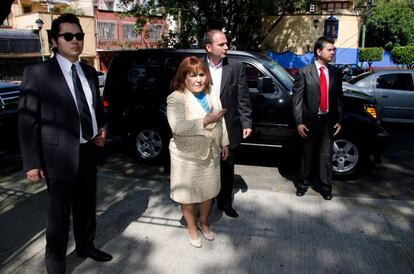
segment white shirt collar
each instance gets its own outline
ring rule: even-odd
[[[222,61],[221,59],[218,65],[214,65],[213,61],[212,63],[211,61],[208,57],[207,55],[207,61],[210,67],[211,67],[216,69],[222,67],[223,63],[223,59]]]
[[[56,58],[60,66],[65,72],[70,73],[71,73],[71,70],[72,64],[75,64],[76,68],[79,70],[80,65],[78,60],[74,63],[72,63],[68,60],[62,56],[58,53],[56,53]]]
[[[320,70],[320,67],[324,67],[324,71],[325,70],[327,69],[327,65],[323,65],[319,63],[319,62],[315,60],[315,64],[318,71]]]

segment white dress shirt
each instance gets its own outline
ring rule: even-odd
[[[221,83],[222,75],[223,65],[222,61],[216,66],[207,58],[209,69],[212,79],[213,84],[212,82],[213,87],[212,92],[214,92],[218,99],[219,97],[220,99]]]
[[[78,61],[74,63],[76,67],[78,75],[80,79],[82,86],[89,108],[91,114],[93,131],[93,136],[96,136],[98,132],[96,116],[95,111],[93,105],[93,98],[91,89],[84,73]],[[58,63],[65,78],[67,84],[71,92],[74,102],[77,107],[77,102],[75,93],[74,88],[71,70],[72,64],[71,62],[57,53],[56,56]],[[88,141],[82,138],[82,130],[79,122],[80,132],[80,143],[85,143]]]

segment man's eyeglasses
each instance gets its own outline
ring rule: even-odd
[[[77,33],[75,34],[71,33],[67,32],[69,33],[58,34],[58,37],[63,36],[64,40],[70,42],[68,41],[72,41],[74,37],[79,41],[83,41],[85,34],[86,33]]]

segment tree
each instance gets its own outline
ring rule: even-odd
[[[360,48],[359,53],[359,61],[362,62],[368,62],[369,68],[370,71],[371,69],[372,62],[377,61],[381,61],[382,59],[382,48],[378,47],[374,48]]]
[[[167,14],[171,15],[179,24],[179,30],[176,32],[170,32],[166,38],[166,44],[176,47],[190,47],[196,45],[200,45],[202,37],[205,31],[212,28],[224,29],[231,46],[241,50],[258,50],[260,44],[279,22],[281,17],[287,14],[299,11],[305,11],[311,0],[297,0],[293,1],[285,0],[246,0],[242,1],[238,0],[190,0],[186,1],[176,0],[148,0],[143,4],[137,4],[131,5],[131,0],[121,0],[123,4],[131,8],[128,15],[137,17],[136,28],[139,32],[143,30],[144,25],[152,20],[154,14],[162,10]],[[272,26],[268,27],[266,32],[264,32],[263,19],[267,15],[279,15],[279,20],[275,20]]]
[[[410,45],[412,46],[400,47],[394,47],[391,53],[392,58],[395,63],[400,64],[406,65],[408,69],[413,69],[414,61],[414,45]]]
[[[367,47],[384,47],[386,44],[389,49],[390,46],[404,46],[414,42],[414,15],[413,4],[408,1],[397,0],[385,1],[387,0],[377,1],[377,5],[371,10],[371,15],[368,19],[366,37],[366,41]]]

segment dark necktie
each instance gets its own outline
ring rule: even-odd
[[[322,65],[320,68],[320,109],[323,113],[327,111],[327,83],[324,71],[324,67]]]
[[[93,132],[92,123],[92,119],[91,115],[83,89],[77,71],[76,67],[73,63],[71,70],[74,88],[80,120],[82,137],[88,141],[92,138]]]

